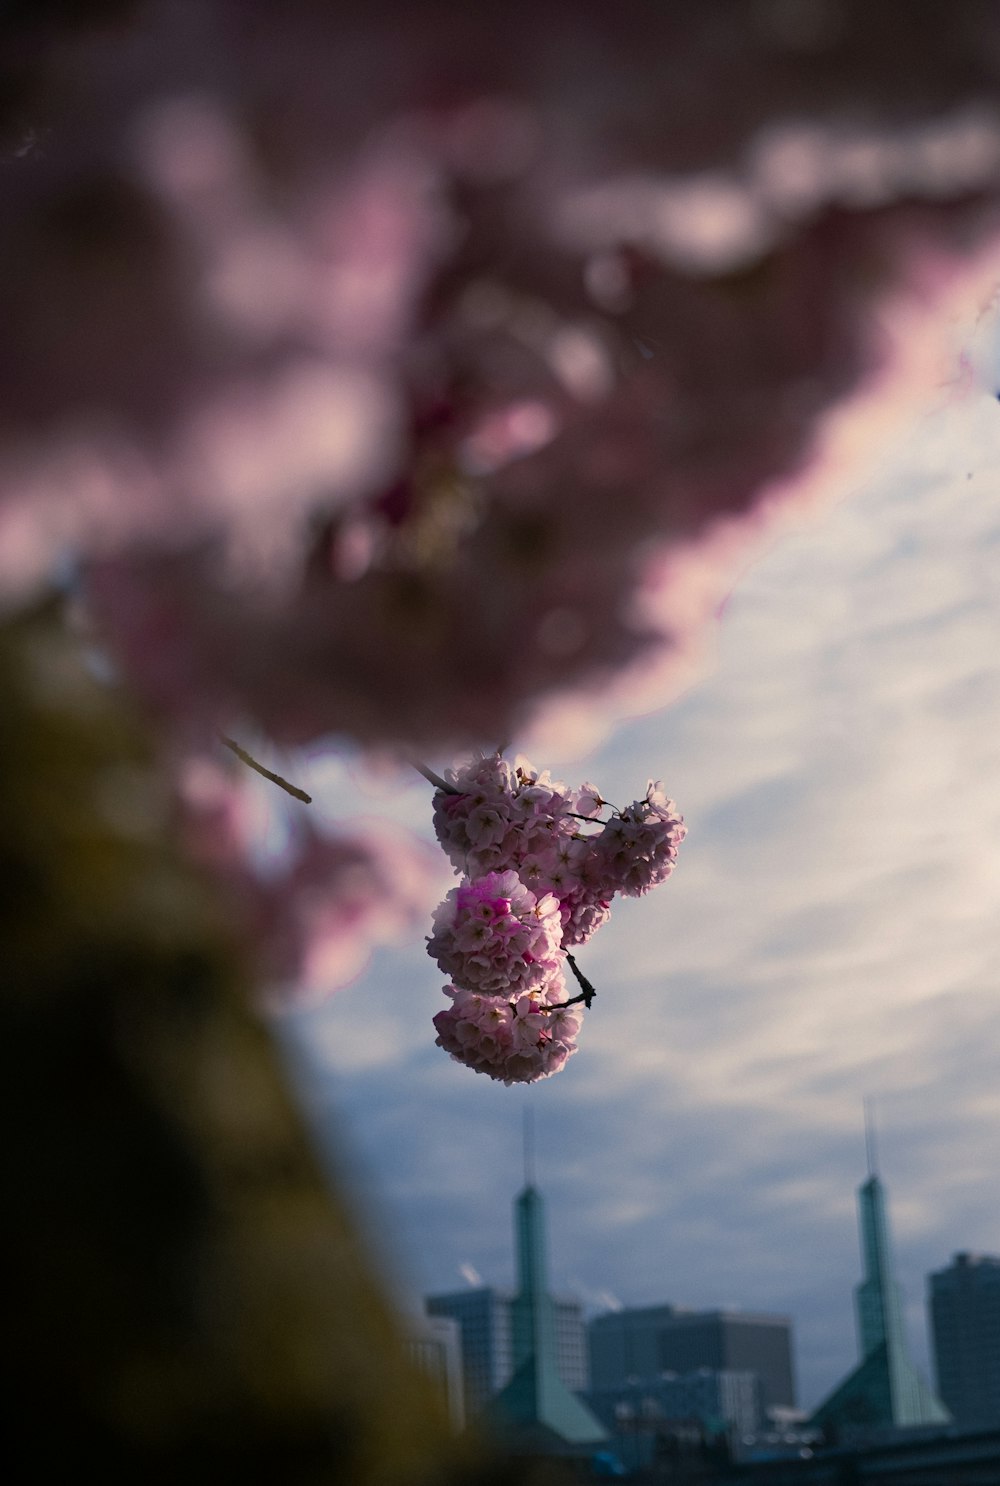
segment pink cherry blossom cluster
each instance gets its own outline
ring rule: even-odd
[[[676,807],[657,782],[650,782],[643,798],[620,810],[610,806],[591,783],[572,790],[519,757],[513,765],[499,754],[477,757],[464,768],[449,771],[434,797],[434,827],[441,845],[463,880],[437,909],[427,951],[455,983],[446,989],[454,1004],[434,1018],[439,1044],[459,1060],[506,1083],[529,1082],[559,1070],[573,1051],[582,1016],[575,1003],[589,1005],[594,991],[578,972],[569,948],[586,942],[607,918],[614,895],[639,896],[671,875],[686,829]],[[584,989],[578,997],[567,997],[562,964],[568,963]]]
[[[444,993],[453,999],[451,1006],[434,1016],[438,1044],[457,1060],[508,1085],[530,1082],[557,1072],[576,1049],[576,1037],[583,1018],[579,1006],[553,1005],[540,995],[522,995],[513,1001],[449,985]],[[555,978],[562,986],[561,976]]]
[[[562,930],[558,900],[550,892],[539,897],[521,883],[515,871],[493,872],[453,889],[434,914],[434,934],[428,942],[428,951],[443,970],[465,987],[490,994],[540,991],[560,967]]]

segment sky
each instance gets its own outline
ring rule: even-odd
[[[530,1088],[505,1088],[457,1064],[433,1044],[432,1015],[446,1003],[421,938],[378,952],[365,976],[318,1008],[290,1016],[279,1029],[302,1100],[325,1151],[348,1185],[392,1287],[402,1299],[460,1288],[471,1279],[504,1286],[513,1280],[512,1200],[522,1184],[522,1111],[534,1110],[537,1181],[547,1201],[551,1284],[596,1309],[657,1303],[781,1312],[791,1317],[800,1405],[814,1407],[857,1361],[852,1291],[860,1276],[855,1190],[866,1175],[862,1099],[871,1096],[912,1353],[929,1373],[925,1277],[963,1249],[1000,1253],[1000,1084],[996,1030],[1000,984],[1000,408],[989,385],[954,393],[944,386],[904,436],[880,455],[841,503],[787,533],[741,578],[718,623],[712,659],[699,683],[664,712],[623,722],[587,759],[527,756],[571,784],[590,779],[621,804],[661,777],[690,827],[674,877],[645,898],[617,904],[610,922],[577,956],[599,994],[566,1070]],[[388,813],[432,841],[428,785],[327,757],[301,779],[331,816]]]

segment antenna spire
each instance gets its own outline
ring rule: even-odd
[[[534,1164],[534,1135],[533,1110],[530,1106],[526,1106],[523,1112],[523,1144],[524,1182],[526,1187],[533,1187],[535,1175]]]
[[[874,1109],[874,1102],[870,1096],[865,1096],[863,1100],[865,1131],[866,1156],[869,1180],[877,1176],[876,1139]]]

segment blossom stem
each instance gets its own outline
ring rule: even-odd
[[[566,949],[565,956],[577,981],[581,988],[582,997],[588,1010],[597,993],[591,982],[581,972],[573,955],[570,951]]]
[[[281,776],[263,766],[238,744],[233,740],[220,734],[220,741],[238,757],[246,765],[293,797],[307,804],[312,803],[312,797],[302,789],[292,784]]]
[[[585,1009],[589,1010],[597,993],[594,987],[579,969],[572,954],[566,949],[565,956],[570,965],[574,975],[581,987],[581,991],[575,996],[560,1003],[552,1003],[538,1006],[536,1010],[547,1013],[581,1003],[585,1004]],[[513,1010],[516,1006],[516,1001],[510,1001]]]
[[[459,794],[462,792],[450,785],[432,770],[417,759],[410,758],[409,762],[426,780],[444,792],[450,794]]]
[[[558,1002],[544,1009],[552,1012],[558,1012],[565,1006],[576,1006],[578,1001],[584,1003],[584,1008],[590,1011],[590,1005],[597,993],[570,953],[568,949],[565,952],[569,967],[577,978],[579,986],[579,996],[573,996],[566,1002]]]

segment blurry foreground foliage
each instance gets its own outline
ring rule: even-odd
[[[449,1437],[443,1408],[409,1366],[344,1204],[330,1193],[285,1088],[270,1039],[251,1010],[248,978],[204,882],[195,878],[171,843],[170,804],[146,739],[114,691],[95,683],[57,612],[42,612],[0,630],[0,961],[2,965],[8,1276],[14,1290],[4,1350],[11,1364],[5,1454],[26,1461],[25,1480],[231,1481],[344,1482],[354,1486],[549,1480],[548,1470],[485,1462]]]

